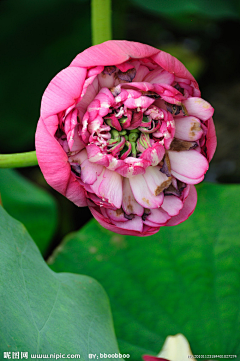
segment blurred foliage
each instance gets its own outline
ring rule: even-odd
[[[0,2],[0,39],[2,51],[0,61],[1,77],[0,94],[2,109],[3,128],[4,136],[1,142],[1,152],[16,152],[34,149],[34,135],[39,115],[41,97],[47,85],[54,75],[67,66],[78,53],[91,45],[90,14],[89,4],[85,1],[69,0],[34,1],[26,0],[5,0]]]
[[[48,360],[52,357],[43,357],[47,354],[73,353],[81,355],[81,360],[88,360],[88,353],[98,353],[103,352],[112,353],[119,352],[114,332],[109,302],[105,292],[98,282],[86,276],[63,273],[58,274],[50,270],[42,258],[36,246],[23,225],[11,218],[0,205],[0,235],[1,251],[0,255],[1,273],[0,293],[1,297],[0,332],[0,353],[7,352],[24,352],[45,354],[41,357]]]
[[[230,18],[239,18],[240,14],[240,5],[238,0],[210,0],[169,0],[147,0],[149,1],[141,0],[132,0],[132,2],[146,10],[154,13],[156,12],[162,15],[173,17],[183,17],[189,15],[196,15],[201,17],[217,19]]]
[[[182,333],[187,337],[194,354],[240,354],[240,335],[238,331],[240,323],[240,257],[239,238],[240,230],[239,215],[237,210],[240,199],[239,185],[221,185],[204,183],[198,186],[198,205],[193,215],[180,225],[172,227],[162,227],[158,233],[147,238],[118,235],[104,229],[94,219],[80,231],[67,236],[49,260],[50,267],[57,272],[85,273],[97,279],[105,288],[110,298],[116,333],[122,353],[130,353],[133,360],[140,360],[143,353],[157,354],[167,336]]]
[[[23,223],[43,254],[45,253],[53,236],[57,226],[57,208],[55,200],[49,193],[38,187],[33,183],[29,181],[18,173],[10,169],[0,169],[0,193],[2,205],[7,212],[12,216]]]

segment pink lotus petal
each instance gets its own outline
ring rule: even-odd
[[[82,118],[87,109],[88,105],[93,101],[98,92],[98,86],[99,88],[98,80],[96,77],[87,87],[85,93],[81,98],[75,107],[79,110],[80,118]],[[86,79],[85,84],[87,81]]]
[[[88,78],[99,74],[104,70],[104,66],[98,66],[94,67],[88,70],[87,75]]]
[[[156,196],[163,192],[164,189],[168,187],[171,180],[170,178],[160,171],[160,167],[158,166],[152,167],[154,166],[149,166],[146,170],[145,174],[143,176],[151,193],[155,196]]]
[[[217,144],[217,140],[216,135],[214,123],[212,118],[211,117],[208,121],[208,128],[206,138],[206,144],[208,160],[210,162],[215,152]]]
[[[143,355],[142,357],[144,361],[171,361],[164,358],[161,358],[149,355]]]
[[[36,137],[36,152],[39,165],[43,173],[48,184],[63,195],[66,195],[66,192],[71,172],[70,166],[68,162],[68,157],[64,150],[58,142],[48,131],[46,127],[42,118],[40,118],[37,126]]]
[[[136,75],[134,79],[134,82],[142,82],[145,76],[149,73],[149,69],[145,66],[144,65],[140,65],[138,69],[137,70]]]
[[[83,149],[82,151],[69,157],[68,159],[69,163],[78,163],[80,165],[88,158],[87,155],[86,149]]]
[[[201,123],[198,118],[191,116],[186,116],[184,117],[176,117],[175,120],[175,137],[183,140],[190,141],[195,141],[201,138],[203,131],[201,127]]]
[[[125,178],[123,178],[123,194],[122,207],[124,211],[127,215],[134,214],[139,215],[137,216],[142,216],[144,212],[144,208],[139,204],[136,201],[133,194],[130,186],[129,179]]]
[[[165,198],[164,199],[162,206],[160,207],[165,211],[171,216],[176,216],[180,211],[183,207],[183,203],[180,198],[177,197],[172,195],[171,195],[163,197]]]
[[[91,47],[87,49],[81,53],[72,61],[71,66],[90,67],[100,65],[108,66],[120,64],[127,61],[131,58],[143,58],[151,56],[158,53],[159,50],[147,45],[135,42],[123,41],[115,40],[111,40]]]
[[[130,109],[143,108],[147,108],[152,104],[154,103],[155,99],[149,98],[151,97],[144,96],[140,96],[140,97],[135,99],[133,98],[128,98],[124,103],[125,106]]]
[[[109,113],[109,108],[114,104],[114,100],[115,101],[113,96],[109,89],[105,88],[102,88],[99,92],[95,98],[95,100],[99,100],[100,103],[99,108],[99,115],[103,117]],[[88,110],[89,112],[89,109]]]
[[[151,213],[147,216],[147,220],[156,224],[156,226],[165,225],[167,221],[171,218],[171,216],[161,208],[157,208],[159,209],[151,209]],[[150,225],[149,223],[148,225]]]
[[[166,225],[169,226],[171,226],[179,224],[186,220],[193,212],[196,206],[197,200],[197,193],[195,187],[192,185],[191,184],[189,194],[184,203],[183,207],[179,213],[179,214],[173,217],[168,221]]]
[[[193,82],[194,86],[198,89],[198,85],[196,81],[189,71],[186,68],[180,61],[171,55],[163,51],[159,51],[160,52],[152,56],[152,58],[157,64],[170,73],[174,74],[176,76],[181,78],[185,78]]]
[[[99,115],[100,105],[100,100],[95,98],[94,99],[89,105],[87,109],[87,113],[85,113],[83,120],[88,112],[89,118],[89,120],[92,121]]]
[[[145,227],[143,225],[142,232],[126,229],[120,228],[115,225],[111,224],[108,218],[104,217],[95,207],[90,206],[89,208],[92,214],[97,221],[105,228],[113,232],[124,235],[143,236],[148,236],[155,233],[159,230],[159,228]]]
[[[171,169],[177,173],[189,178],[193,179],[197,179],[201,177],[205,174],[208,169],[209,165],[207,160],[203,155],[198,152],[194,150],[191,150],[187,151],[183,151],[179,152],[173,151],[169,151],[168,153],[171,165]]]
[[[83,188],[73,174],[71,174],[70,177],[66,191],[66,192],[65,196],[79,207],[83,207],[87,206],[87,202],[84,190]]]
[[[152,166],[157,166],[162,159],[165,153],[165,149],[164,149],[163,145],[159,144],[160,143],[156,143],[151,147],[147,148],[141,155],[140,157],[145,160],[149,161]]]
[[[92,190],[96,193],[98,197],[102,198],[104,200],[108,200],[108,202],[117,208],[121,208],[122,200],[122,177],[117,173],[113,171],[111,171],[107,169],[103,169],[102,173],[99,175],[95,183],[91,186]]]
[[[127,83],[121,84],[122,89],[123,88],[128,87],[129,89],[129,86],[144,91],[154,91],[155,88],[153,84],[145,82],[130,82],[132,83]]]
[[[88,126],[88,129],[90,133],[95,133],[103,124],[103,118],[99,115],[93,120],[92,120]]]
[[[81,178],[83,182],[91,185],[96,181],[98,176],[100,175],[103,169],[103,166],[95,163],[90,162],[87,158],[81,165]]]
[[[128,157],[125,160],[121,161],[121,164],[117,166],[116,171],[124,177],[126,177],[128,178],[136,175],[143,174],[145,173],[145,169],[148,167],[150,163],[146,160],[138,158]]]
[[[92,200],[91,205],[92,206],[96,206],[96,205],[100,206],[102,210],[111,209],[112,211],[113,207],[113,206],[107,202],[105,201],[104,201],[93,193],[91,193],[92,191],[92,189],[90,193],[88,190],[88,198]],[[84,186],[86,189],[86,184]]]
[[[131,220],[126,221],[128,222],[119,222],[113,221],[113,225],[114,224],[118,227],[125,230],[132,231],[136,231],[141,233],[143,230],[143,222],[141,217],[136,216]]]
[[[143,175],[140,174],[129,178],[131,188],[134,196],[136,200],[142,207],[147,208],[157,208],[161,206],[163,202],[163,193],[157,196],[154,196],[150,191],[146,181]]]
[[[190,184],[197,184],[201,182],[204,178],[204,175],[200,176],[202,177],[196,178],[192,178],[184,176],[172,170],[171,172],[174,177],[179,180],[185,183]]]
[[[89,160],[92,162],[95,162],[104,166],[107,167],[109,166],[109,163],[108,156],[104,154],[102,154],[99,148],[99,147],[94,144],[91,144],[86,147],[86,148]]]
[[[72,67],[68,67],[57,74],[49,84],[43,95],[42,99],[41,108],[41,117],[45,118],[51,115],[56,114],[66,109],[70,106],[74,104],[81,94],[86,75],[86,69]]]
[[[200,119],[204,121],[205,121],[213,116],[214,110],[212,106],[206,101],[201,98],[195,97],[190,97],[182,102],[182,103],[185,107],[189,115],[195,116]]]
[[[156,69],[148,73],[143,80],[143,81],[148,82],[154,84],[152,83],[162,84],[160,83],[168,84],[172,84],[174,80],[174,75],[160,68],[156,68]]]
[[[110,74],[104,74],[102,73],[98,75],[98,77],[99,87],[102,88],[107,87],[105,88],[110,88],[114,87],[115,83],[115,73],[108,75]]]
[[[69,148],[72,154],[74,152],[79,152],[84,148],[86,144],[83,142],[78,133],[78,125],[77,127],[73,129],[72,133],[69,140]]]
[[[109,203],[113,204],[115,207],[120,208],[122,203],[122,177],[117,173],[113,171],[106,169],[104,173],[104,178],[101,184],[100,183],[99,191],[102,196],[102,198],[107,198]]]
[[[118,63],[117,68],[122,72],[126,72],[130,69],[134,68],[134,65],[132,63],[126,62],[125,63],[119,64]]]
[[[110,209],[106,209],[106,212],[107,216],[112,220],[110,221],[117,222],[127,222],[128,220],[128,219],[124,217],[124,212],[120,209],[114,210]]]

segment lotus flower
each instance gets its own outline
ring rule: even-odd
[[[216,138],[212,116],[214,111],[210,104],[201,98],[198,84],[182,63],[169,54],[147,45],[126,41],[109,41],[89,48],[77,55],[68,67],[55,76],[48,86],[42,98],[41,113],[36,132],[36,149],[39,165],[47,182],[59,192],[79,206],[88,206],[94,216],[102,226],[117,233],[142,236],[152,235],[165,225],[169,226],[179,224],[190,216],[196,206],[197,196],[194,185],[202,181],[216,147]]]

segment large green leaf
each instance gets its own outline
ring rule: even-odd
[[[15,171],[8,169],[0,169],[0,192],[3,206],[9,214],[23,223],[43,254],[46,249],[52,237],[57,225],[57,207],[54,198],[44,190],[39,188]]]
[[[44,262],[36,246],[28,234],[24,226],[12,218],[0,206],[0,239],[1,245],[0,260],[1,264],[0,289],[1,304],[0,323],[0,356],[1,360],[4,352],[29,352],[29,359],[31,354],[54,354],[81,354],[81,360],[88,360],[88,353],[98,354],[103,353],[113,353],[118,352],[108,300],[104,290],[94,279],[86,276],[64,273],[55,273]]]
[[[101,282],[109,295],[113,312],[115,328],[121,351],[131,353],[131,359],[139,360],[143,353],[157,353],[161,348],[166,336],[170,334],[183,333],[188,339],[194,354],[240,354],[240,237],[239,207],[240,201],[240,185],[201,184],[198,188],[198,204],[194,213],[186,222],[174,227],[162,227],[158,234],[145,238],[118,235],[104,229],[93,220],[81,230],[66,237],[61,245],[49,261],[53,270],[86,273]]]
[[[141,0],[132,0],[132,2],[149,11],[153,13],[157,13],[169,16],[177,16],[190,15],[203,16],[209,18],[234,18],[239,17],[239,2],[236,0],[227,0],[229,1],[221,0],[170,0],[147,0],[149,1]]]

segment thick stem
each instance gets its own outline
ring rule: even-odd
[[[93,45],[95,45],[111,39],[112,38],[111,21],[111,0],[92,0],[91,5],[91,14],[92,36],[92,41]]]
[[[33,151],[29,152],[22,153],[8,154],[0,154],[0,168],[16,168],[23,167],[34,166],[38,165],[38,163],[36,155],[36,151]]]

